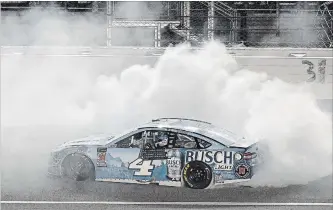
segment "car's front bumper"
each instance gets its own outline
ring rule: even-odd
[[[58,177],[62,176],[62,175],[61,158],[60,158],[58,153],[51,152],[48,163],[48,169],[47,171],[49,176],[54,177]]]

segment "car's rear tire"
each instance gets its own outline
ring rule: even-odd
[[[78,181],[82,181],[93,180],[95,176],[95,169],[93,164],[91,160],[87,157],[83,155],[79,154],[69,154],[64,160],[62,165],[63,175],[64,176],[73,180]]]
[[[186,164],[183,170],[182,176],[182,180],[183,180],[185,186],[194,189],[204,189],[208,187],[211,184],[212,180],[212,171],[210,167],[206,163],[199,161],[193,161]]]

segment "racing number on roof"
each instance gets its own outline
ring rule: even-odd
[[[152,170],[154,169],[154,165],[152,165],[153,160],[144,160],[140,158],[137,159],[129,164],[128,168],[134,170],[138,170],[140,171],[135,171],[134,174],[136,176],[151,176],[152,174]]]

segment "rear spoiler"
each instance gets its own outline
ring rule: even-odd
[[[250,147],[254,147],[256,144],[257,146],[257,144],[259,140],[249,139],[245,138],[241,138],[243,139],[240,139],[234,143],[229,145],[229,147],[233,147],[242,148],[249,149]]]
[[[255,164],[263,163],[264,161],[263,157],[267,154],[269,150],[268,151],[267,145],[263,144],[262,141],[264,140],[249,141],[245,141],[243,140],[229,146],[232,147],[244,148],[245,150],[243,154],[244,161],[245,160],[251,160],[256,162],[252,162],[252,164],[257,165]]]

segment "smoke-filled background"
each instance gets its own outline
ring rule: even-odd
[[[224,45],[216,42],[209,42],[201,51],[192,52],[187,45],[170,48],[153,64],[145,65],[143,61],[138,61],[138,65],[127,67],[128,60],[138,58],[124,57],[111,58],[24,56],[1,56],[1,87],[2,171],[2,186],[11,190],[36,189],[48,185],[48,180],[45,176],[49,152],[55,146],[69,140],[91,134],[104,132],[115,133],[158,117],[180,117],[195,118],[208,121],[248,137],[264,139],[262,142],[270,151],[263,173],[258,174],[258,178],[253,180],[254,185],[284,186],[291,184],[302,184],[332,174],[332,120],[330,115],[321,111],[316,103],[316,99],[308,84],[289,84],[277,78],[269,79],[268,75],[240,68],[232,56],[228,54]],[[97,17],[91,16],[79,16],[73,17],[65,12],[41,10],[34,10],[22,16],[7,15],[2,21],[6,28],[1,31],[2,39],[13,40],[29,40],[33,43],[46,43],[50,45],[99,45],[99,36],[105,32]],[[144,40],[145,35],[137,32],[134,40]],[[141,10],[134,8],[127,13],[140,15]],[[79,31],[72,28],[72,24],[85,25]],[[118,36],[128,37],[125,31]]]

